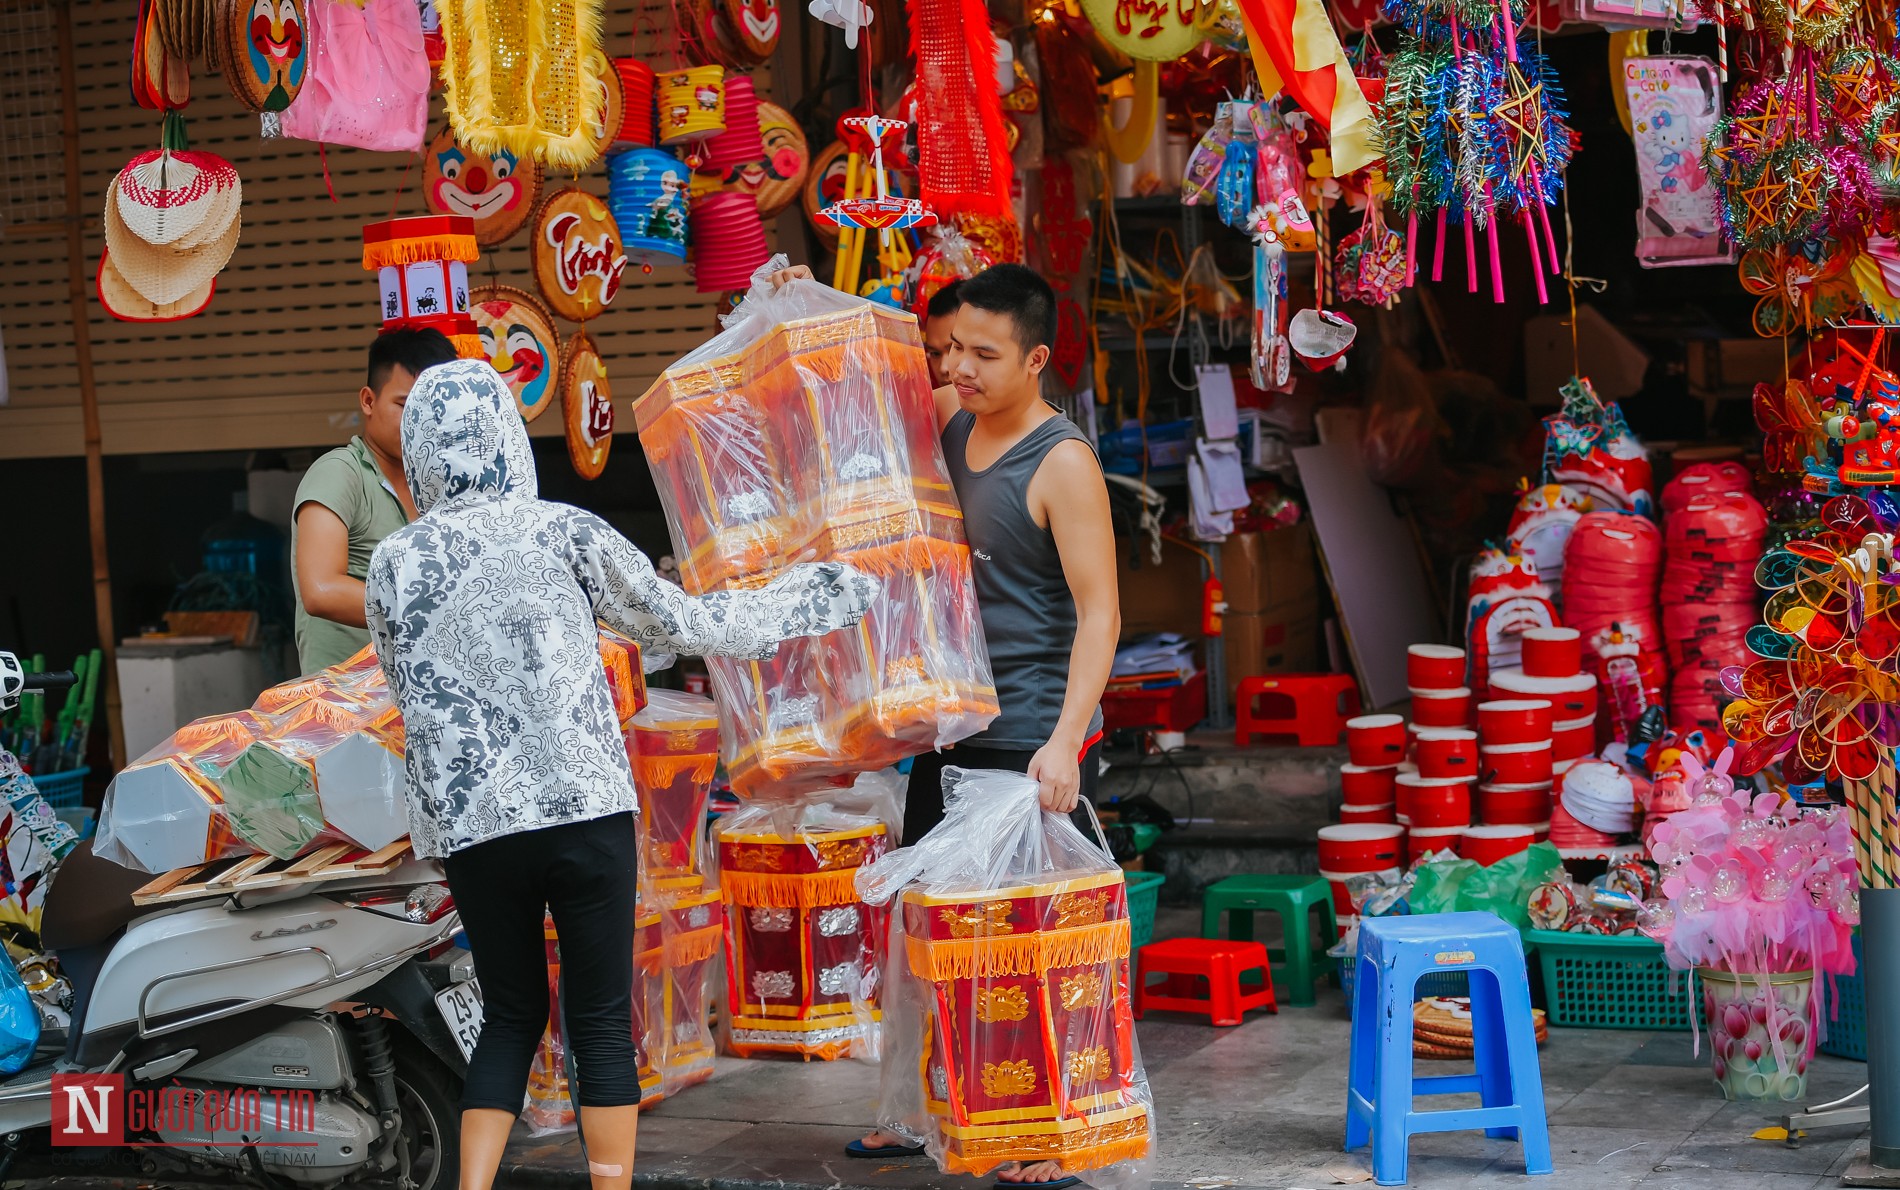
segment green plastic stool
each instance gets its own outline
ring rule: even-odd
[[[1315,981],[1333,969],[1334,961],[1326,951],[1338,937],[1331,886],[1321,877],[1304,875],[1255,874],[1231,876],[1212,885],[1204,893],[1202,929],[1203,938],[1220,938],[1223,914],[1230,914],[1227,937],[1236,941],[1253,941],[1253,916],[1256,911],[1274,912],[1280,915],[1287,947],[1269,949],[1275,984],[1286,989],[1286,1003],[1307,1006],[1315,1004]],[[1318,947],[1313,943],[1311,921],[1315,909],[1321,913],[1324,933]]]

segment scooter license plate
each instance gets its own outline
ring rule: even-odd
[[[472,980],[452,985],[435,995],[437,1007],[461,1051],[465,1061],[471,1058],[481,1031],[483,1019],[483,1005],[479,983]]]

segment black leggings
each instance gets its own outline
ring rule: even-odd
[[[543,911],[551,912],[559,936],[565,1039],[576,1064],[579,1106],[605,1107],[637,1104],[641,1098],[636,1047],[632,1031],[633,958],[638,845],[633,814],[625,813],[499,837],[453,853],[443,863],[470,947],[484,1002],[482,1030],[464,1084],[462,1109],[499,1109],[517,1115],[523,1108],[531,1062],[550,1016]]]

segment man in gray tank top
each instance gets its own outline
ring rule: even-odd
[[[915,758],[908,786],[903,841],[912,844],[943,818],[942,772],[947,766],[1025,772],[1040,781],[1044,807],[1067,814],[1096,789],[1101,741],[1100,703],[1121,631],[1113,533],[1105,479],[1093,449],[1075,425],[1040,397],[1040,377],[1049,360],[1056,329],[1055,296],[1043,278],[1021,265],[1000,265],[961,283],[942,369],[950,382],[935,392],[945,459],[965,518],[974,583],[1000,704],[999,716],[984,732],[949,749]],[[1033,1185],[1050,1190],[1079,1183],[1051,1161],[999,1170],[998,1185]],[[851,1156],[880,1159],[923,1151],[875,1132],[847,1147]],[[777,283],[810,273],[801,267],[777,275]],[[931,304],[932,327],[951,312]]]

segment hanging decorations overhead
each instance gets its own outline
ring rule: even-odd
[[[560,339],[553,316],[538,299],[523,290],[501,285],[487,285],[472,291],[470,313],[478,328],[484,355],[506,382],[524,421],[533,422],[551,406],[560,360]]]
[[[304,0],[219,0],[218,23],[221,39],[219,56],[229,88],[240,103],[255,112],[282,112],[288,108],[303,86],[309,63],[309,43]]]
[[[919,201],[942,216],[969,214],[1010,218],[1014,175],[1001,101],[993,81],[997,50],[984,0],[910,0],[910,17],[919,78],[917,106],[919,157]]]
[[[543,202],[535,217],[531,253],[534,274],[541,294],[555,313],[569,321],[584,322],[600,315],[617,297],[628,260],[622,248],[622,233],[613,215],[599,198],[574,186],[554,192]]]
[[[472,221],[466,217],[429,215],[394,219],[363,227],[363,267],[379,276],[381,326],[384,333],[401,329],[434,329],[449,337],[461,359],[484,358],[485,351],[476,323],[471,316],[467,266],[480,257]]]
[[[614,416],[605,363],[591,338],[583,332],[569,339],[561,381],[566,440],[571,464],[583,479],[594,480],[603,473],[611,446],[614,424]]]
[[[443,126],[426,149],[423,162],[423,195],[428,209],[435,214],[465,216],[472,220],[478,244],[485,248],[496,248],[517,234],[532,215],[541,194],[543,167],[532,159],[521,158],[506,148],[487,155],[457,143],[452,127]]]
[[[581,169],[597,160],[596,137],[606,99],[601,77],[611,68],[602,49],[602,14],[599,0],[520,0],[500,4],[477,0],[439,0],[438,9],[448,51],[442,66],[445,103],[458,143],[487,154],[504,149],[558,168]]]
[[[104,214],[105,248],[98,267],[96,289],[106,312],[123,321],[172,321],[193,316],[207,307],[215,288],[215,278],[235,252],[241,225],[242,184],[232,164],[211,153],[189,151],[183,118],[175,112],[166,113],[161,148],[134,157],[109,185]]]

